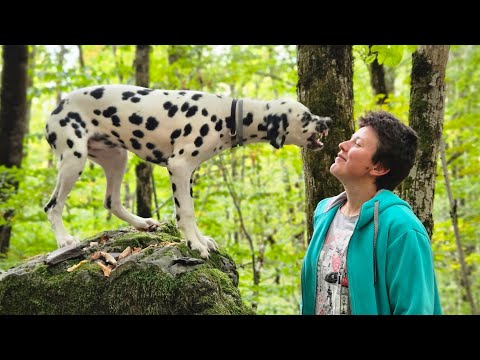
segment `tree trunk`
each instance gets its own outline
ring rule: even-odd
[[[387,87],[387,79],[385,69],[383,64],[379,64],[378,60],[376,57],[373,62],[369,64],[370,82],[374,92],[374,94],[377,100],[377,104],[381,105],[385,103],[386,99],[388,98],[389,90]],[[371,44],[368,48],[371,49]]]
[[[143,161],[142,161],[135,167],[136,177],[137,212],[139,216],[148,218],[152,217],[152,193],[153,193],[151,180],[153,175],[152,165]],[[136,72],[136,83],[138,86],[147,87],[149,86],[149,65],[150,45],[137,45],[136,48],[135,64]]]
[[[446,191],[448,196],[450,207],[450,214],[454,230],[455,240],[459,257],[462,283],[465,289],[466,295],[473,315],[477,315],[477,310],[474,298],[472,293],[467,266],[463,249],[461,242],[458,224],[457,207],[456,202],[453,197],[452,191],[450,185],[450,181],[448,172],[447,163],[445,152],[445,146],[443,141],[441,138],[440,151],[442,166],[445,182]]]
[[[3,45],[3,68],[1,82],[0,105],[0,165],[4,165],[8,168],[16,167],[20,167],[23,154],[23,139],[26,127],[27,89],[28,45]],[[2,215],[6,223],[0,226],[0,254],[6,254],[9,248],[10,242],[11,227],[10,220],[14,213],[14,209],[7,209]],[[5,202],[9,194],[8,188],[18,189],[18,182],[13,175],[5,172],[0,183],[0,201]]]
[[[299,45],[297,49],[298,55],[298,73],[299,77],[297,89],[299,101],[305,105],[315,114],[321,116],[331,116],[334,125],[330,128],[328,137],[324,140],[325,148],[317,152],[306,149],[301,150],[304,164],[306,203],[307,235],[309,242],[313,232],[313,213],[319,201],[324,198],[335,195],[344,190],[341,183],[331,174],[329,170],[339,150],[338,146],[340,142],[350,138],[354,132],[353,113],[353,63],[352,46],[327,46]]]
[[[419,137],[419,144],[415,163],[408,177],[403,183],[399,190],[400,194],[412,207],[415,213],[423,223],[430,237],[433,230],[433,218],[432,214],[435,185],[437,161],[443,125],[445,85],[445,73],[449,50],[449,45],[423,45],[412,55],[413,59],[411,78],[411,90],[410,101],[409,124],[417,133]]]

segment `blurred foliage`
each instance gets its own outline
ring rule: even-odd
[[[237,263],[240,276],[239,288],[245,301],[255,306],[258,314],[297,314],[299,310],[300,290],[300,269],[306,247],[304,182],[300,149],[292,145],[277,151],[268,144],[256,144],[223,152],[200,166],[194,177],[195,209],[200,230],[216,239],[218,244],[226,249]],[[44,137],[44,125],[48,115],[55,108],[57,96],[79,87],[97,84],[126,83],[133,84],[135,47],[131,45],[82,45],[84,67],[80,66],[78,46],[66,46],[63,61],[59,63],[60,46],[36,45],[34,85],[28,92],[32,102],[32,115],[29,132],[25,138],[25,154],[21,169],[0,169],[0,181],[8,176],[16,176],[20,181],[19,191],[0,204],[0,213],[11,207],[15,208],[10,252],[6,258],[0,259],[0,270],[4,270],[27,258],[56,248],[54,236],[43,210],[55,185],[56,162]],[[192,45],[164,46],[155,45],[152,49],[150,68],[151,88],[202,90],[231,96],[267,99],[282,97],[296,99],[297,68],[296,63],[296,47],[279,45],[225,46]],[[480,46],[452,46],[447,72],[447,95],[444,132],[453,191],[458,203],[459,226],[466,253],[477,303],[480,299],[479,266],[479,213],[480,185],[478,172],[480,124],[478,120],[480,111],[477,90],[480,86],[480,76],[477,69],[480,59]],[[368,110],[383,108],[407,122],[410,90],[411,55],[417,46],[372,46],[370,53],[367,45],[354,46],[354,118]],[[442,172],[439,166],[435,193],[433,245],[442,303],[446,314],[469,314],[461,286],[458,259]],[[101,168],[89,162],[69,197],[64,212],[65,225],[70,232],[82,238],[104,231],[129,225],[109,214],[102,206],[105,187],[105,179]],[[395,75],[394,91],[383,105],[377,105],[370,83],[368,65],[373,59],[371,53],[376,53],[380,62]],[[162,167],[153,167],[161,220],[173,219],[173,205],[167,170]],[[254,286],[252,266],[252,251],[240,227],[239,216],[223,177],[225,171],[227,180],[238,197],[246,229],[253,240],[253,249],[257,264],[261,261],[259,282]],[[139,160],[131,154],[122,189],[122,201],[133,212],[135,183],[134,164]]]

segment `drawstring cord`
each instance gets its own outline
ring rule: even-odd
[[[373,251],[373,258],[374,282],[374,286],[375,286],[377,278],[377,268],[376,249],[376,245],[378,230],[378,217],[379,205],[379,201],[376,201],[374,205],[374,230]]]

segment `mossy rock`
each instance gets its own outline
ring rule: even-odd
[[[82,315],[103,314],[141,315],[148,314],[197,314],[201,315],[226,314],[255,314],[242,302],[238,289],[238,273],[231,257],[223,251],[212,252],[208,260],[201,259],[197,250],[193,251],[186,246],[174,224],[168,222],[154,232],[140,232],[132,229],[103,232],[82,242],[70,257],[52,265],[51,262],[52,254],[39,255],[14,268],[0,274],[0,315],[25,314],[78,314]],[[107,278],[97,261],[108,265],[103,257],[96,260],[91,259],[92,255],[101,251],[111,254],[115,259],[128,246],[136,248],[134,253],[118,261]],[[87,260],[70,273],[67,269],[83,260]]]

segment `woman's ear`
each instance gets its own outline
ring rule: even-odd
[[[382,176],[386,174],[391,170],[387,168],[386,168],[381,164],[380,163],[376,163],[370,171],[370,174],[374,176]]]

